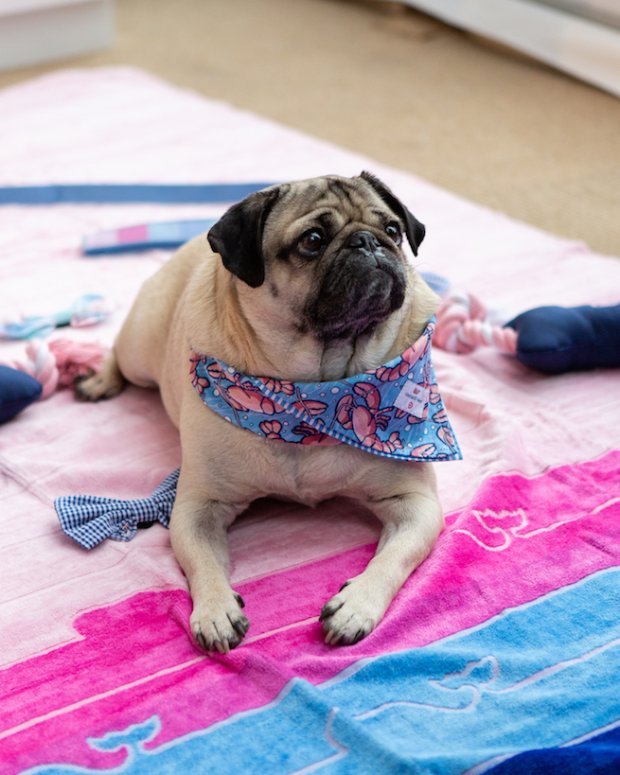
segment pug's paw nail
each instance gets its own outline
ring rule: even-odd
[[[233,619],[229,616],[229,620],[233,628],[238,634],[240,639],[244,637],[247,632],[249,628],[249,620],[243,614],[237,618]]]
[[[250,623],[246,616],[240,610],[236,595],[231,594],[228,605],[214,601],[200,605],[196,603],[190,621],[191,627],[195,640],[199,647],[205,651],[227,654],[241,643],[249,628]]]
[[[196,641],[200,648],[206,651],[209,650],[207,642],[202,632],[199,629],[194,631],[194,637]]]
[[[344,604],[344,600],[340,599],[336,596],[326,603],[323,607],[319,616],[319,621],[323,622],[337,612]]]

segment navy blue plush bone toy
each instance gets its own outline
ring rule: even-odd
[[[545,373],[556,374],[573,371],[620,367],[620,304],[608,307],[583,306],[568,308],[553,306],[539,307],[520,314],[505,325],[517,331],[516,356],[520,362],[529,367]]]

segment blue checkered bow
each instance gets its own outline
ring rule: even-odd
[[[134,537],[140,524],[158,521],[167,528],[175,497],[180,469],[170,474],[154,491],[149,497],[132,500],[124,500],[86,495],[62,496],[55,499],[54,504],[63,532],[86,549],[91,549],[107,538],[120,541],[129,541]]]

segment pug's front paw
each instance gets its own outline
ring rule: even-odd
[[[343,586],[338,594],[331,598],[323,607],[319,619],[322,623],[326,643],[333,645],[350,645],[356,643],[366,636],[376,627],[384,612],[384,606],[378,605],[372,594],[368,594],[363,583],[354,578]]]
[[[204,603],[195,603],[190,620],[191,629],[196,641],[200,647],[206,651],[216,651],[220,653],[227,653],[240,644],[251,625],[241,609],[245,606],[242,596],[231,591],[229,595],[224,596],[221,600],[211,600]]]
[[[107,364],[100,371],[78,379],[75,384],[74,389],[75,396],[78,400],[90,402],[95,402],[100,400],[113,398],[121,392],[125,385],[125,381],[120,372],[115,365],[108,366]]]

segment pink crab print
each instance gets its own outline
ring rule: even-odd
[[[208,378],[199,376],[197,369],[201,359],[197,356],[192,356],[190,359],[190,373],[193,387],[200,395],[210,386],[210,382]]]
[[[416,447],[412,449],[411,453],[410,453],[412,457],[418,457],[423,458],[432,457],[436,451],[436,445],[432,443],[426,443]]]
[[[432,421],[438,424],[444,423],[448,421],[448,417],[445,408],[442,407],[439,411],[435,412],[435,413],[432,417]]]
[[[224,379],[234,382],[238,381],[238,373],[228,374],[218,363],[210,363],[207,367],[207,372],[212,379],[218,381]]]
[[[266,438],[272,440],[285,441],[281,434],[282,428],[282,424],[276,420],[271,421],[264,421],[259,424],[259,428]]]
[[[438,438],[443,442],[449,447],[453,449],[455,448],[455,439],[449,427],[445,426],[439,429],[437,433]]]
[[[282,409],[271,399],[262,395],[260,389],[248,383],[243,383],[221,389],[223,396],[232,407],[238,410],[246,410],[258,412],[269,415],[272,415]]]
[[[405,351],[396,365],[392,367],[383,366],[378,368],[375,372],[376,377],[382,381],[394,381],[399,379],[406,374],[417,361],[425,354],[430,342],[430,336],[423,336]]]
[[[342,443],[338,439],[333,437],[314,428],[310,425],[308,423],[302,422],[294,428],[292,432],[303,437],[297,442],[303,445],[314,445],[331,446]]]
[[[292,405],[293,408],[301,412],[305,412],[312,416],[317,416],[323,414],[328,407],[325,403],[318,401],[305,399],[301,399]]]
[[[346,430],[352,430],[361,445],[382,452],[392,452],[396,449],[402,449],[403,445],[398,432],[393,432],[386,442],[381,440],[377,433],[377,429],[384,430],[387,426],[392,408],[380,409],[380,395],[378,390],[370,384],[365,382],[359,382],[354,385],[353,391],[362,399],[358,404],[352,395],[345,395],[338,403],[336,409],[336,419]]]
[[[295,386],[291,381],[260,377],[259,379],[266,389],[275,394],[282,393],[288,396],[292,396],[295,392]]]

